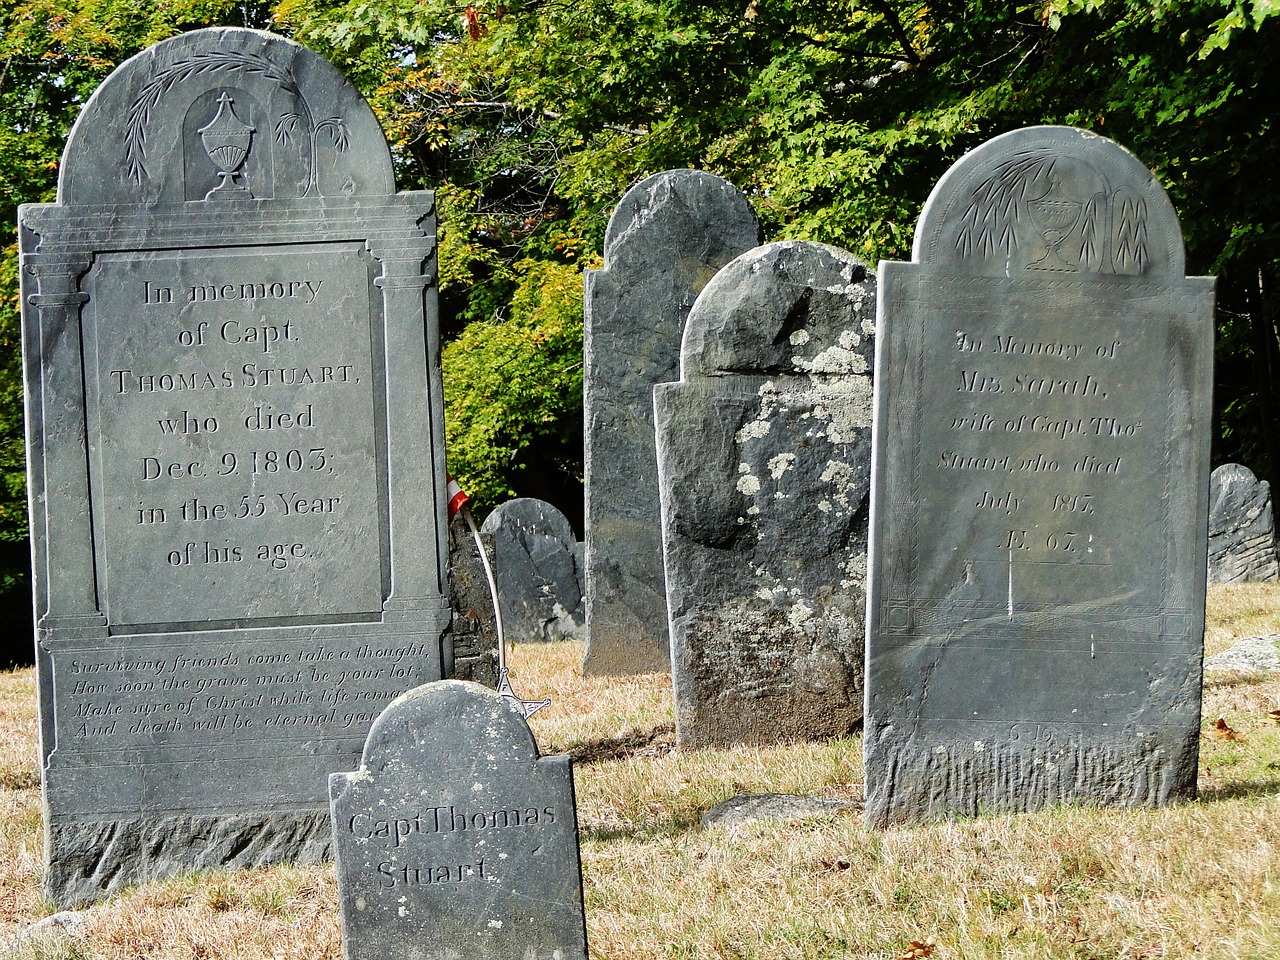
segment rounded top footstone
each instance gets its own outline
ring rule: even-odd
[[[361,758],[361,769],[378,771],[390,760],[400,761],[405,755],[427,759],[449,756],[472,755],[485,766],[507,763],[535,763],[539,757],[536,741],[527,723],[495,692],[477,683],[459,680],[443,680],[425,684],[400,695],[387,706],[374,722],[368,734]]]

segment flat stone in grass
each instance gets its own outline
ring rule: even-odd
[[[685,328],[680,382],[655,387],[654,400],[678,741],[683,748],[821,738],[854,731],[862,716],[867,508],[869,488],[875,279],[861,262],[835,247],[789,240],[755,248],[724,267],[698,297]]]
[[[527,723],[495,693],[472,683],[451,680],[425,685],[398,698],[374,721],[357,771],[330,776],[331,809],[345,960],[524,960],[586,960],[587,950],[571,763],[567,756],[540,757]]]
[[[918,224],[912,263],[880,263],[865,762],[868,823],[874,826],[1066,803],[1147,807],[1194,795],[1199,739],[1212,371],[1213,280],[1186,277],[1181,233],[1168,197],[1143,165],[1115,143],[1081,130],[1043,126],[1005,134],[966,154],[935,187]]]
[[[1204,670],[1233,671],[1247,673],[1280,672],[1280,633],[1242,639],[1227,650],[1204,659]]]
[[[626,192],[611,218],[605,238],[605,267],[585,274],[584,365],[585,461],[586,674],[599,676],[670,670],[670,660],[654,441],[652,389],[655,384],[676,378],[685,319],[696,297],[721,266],[760,242],[760,229],[752,208],[740,191],[722,179],[699,171],[677,170],[653,175]]]

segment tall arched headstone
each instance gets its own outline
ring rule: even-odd
[[[23,206],[20,215],[29,474],[50,898],[63,905],[181,869],[322,858],[328,851],[326,776],[353,765],[373,717],[401,691],[442,676],[442,633],[447,627],[443,437],[435,290],[433,197],[428,193],[396,193],[388,146],[369,107],[329,63],[284,38],[243,29],[208,29],[166,40],[119,66],[86,103],[63,154],[57,203]]]
[[[868,823],[875,826],[991,810],[1030,810],[1061,801],[1133,806],[1158,804],[1195,793],[1201,691],[1214,281],[1186,277],[1180,229],[1168,198],[1146,167],[1115,143],[1080,130],[1046,126],[1007,133],[966,154],[937,184],[919,220],[912,263],[881,263],[872,515],[865,757]]]
[[[862,717],[867,516],[870,472],[875,280],[861,262],[835,247],[789,240],[755,248],[726,265],[697,298],[684,332],[680,382],[656,386],[654,397],[678,743],[683,747],[757,744],[849,734]]]
[[[720,178],[698,171],[676,170],[651,176],[628,191],[613,214],[605,238],[605,267],[585,276],[584,404],[585,408],[586,648],[584,671],[592,676],[670,670],[652,413],[652,386],[676,378],[683,325],[696,296],[722,265],[760,242],[760,227],[748,202],[736,188]]]

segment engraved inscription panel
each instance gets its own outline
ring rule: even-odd
[[[1186,630],[1171,628],[1166,594],[1169,580],[1170,433],[1179,323],[1166,319],[1171,308],[1169,293],[1149,285],[980,281],[936,277],[900,279],[894,310],[913,356],[897,389],[911,399],[900,457],[887,464],[889,508],[884,535],[895,574],[880,601],[880,649],[908,646],[926,638],[941,646],[929,695],[920,701],[918,719],[1112,722],[1142,708],[1146,682],[1132,683],[1095,705],[1091,690],[1044,681],[1074,661],[1104,657],[1118,670],[1130,662],[1114,659],[1118,644],[1145,645],[1163,638],[1183,642]]]
[[[86,376],[91,454],[91,486],[100,534],[97,548],[107,616],[113,624],[137,625],[299,618],[347,618],[381,609],[384,551],[376,460],[376,375],[373,367],[370,264],[358,244],[327,244],[245,251],[196,250],[100,256],[87,279]]]

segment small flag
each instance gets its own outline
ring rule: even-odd
[[[446,474],[447,480],[446,494],[448,499],[448,518],[450,523],[458,512],[470,499],[451,475]]]

